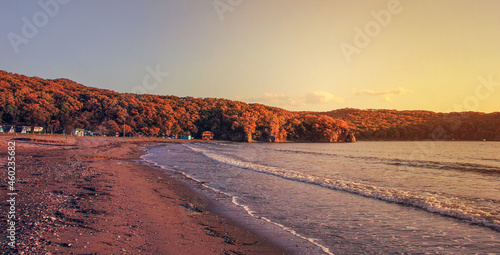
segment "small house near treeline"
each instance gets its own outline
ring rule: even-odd
[[[20,133],[25,134],[31,132],[32,128],[31,126],[16,126],[15,129],[15,133]]]
[[[15,133],[15,127],[11,125],[6,125],[2,126],[3,133]]]
[[[214,139],[214,135],[213,132],[209,131],[204,131],[202,135],[202,140],[212,140]]]
[[[187,140],[191,140],[192,139],[191,135],[179,135],[178,134],[177,139]]]
[[[73,135],[76,136],[83,136],[85,135],[85,131],[84,129],[76,128],[75,130],[74,128]]]
[[[30,132],[38,133],[42,133],[44,130],[44,128],[42,127],[37,126],[33,126],[32,130]]]

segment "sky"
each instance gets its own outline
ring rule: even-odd
[[[500,112],[500,1],[492,0],[420,0],[404,0],[348,1],[326,0],[305,1],[293,0],[167,0],[160,1],[112,0],[105,1],[89,0],[5,0],[0,2],[0,70],[50,79],[67,78],[87,86],[113,90],[118,92],[233,99],[250,103],[260,103],[292,110],[325,111],[342,108],[416,110],[427,110],[441,112],[471,111]]]

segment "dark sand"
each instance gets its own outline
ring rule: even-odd
[[[139,159],[142,153],[141,146],[155,141],[121,139],[117,138],[83,138],[52,136],[12,136],[0,135],[0,155],[2,200],[0,214],[0,226],[2,235],[1,250],[5,254],[204,254],[285,254],[286,252],[261,237],[214,213],[208,200],[195,192],[181,182],[170,177],[158,169],[143,164]],[[10,249],[7,243],[7,215],[9,208],[7,201],[7,141],[16,141],[16,190],[18,194],[16,198],[16,249]]]

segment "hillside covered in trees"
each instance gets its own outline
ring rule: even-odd
[[[257,104],[251,104],[223,99],[146,95],[123,93],[88,87],[66,79],[50,80],[5,72],[0,70],[0,125],[35,125],[44,127],[48,132],[59,133],[69,133],[76,128],[84,128],[101,135],[128,134],[142,134],[148,136],[191,135],[199,139],[204,131],[212,131],[216,139],[236,141],[270,141],[283,142],[288,141],[311,142],[348,142],[357,139],[362,140],[479,140],[500,141],[500,112],[487,114],[478,112],[438,113],[427,111],[365,110],[347,108],[326,112],[291,112],[283,109]]]
[[[346,122],[323,115],[301,114],[259,104],[251,104],[223,99],[183,97],[129,94],[88,87],[66,79],[49,80],[36,77],[29,77],[0,70],[0,125],[32,125],[42,126],[50,133],[70,133],[78,127],[94,131],[94,133],[104,135],[124,134],[128,135],[139,134],[150,136],[190,135],[199,138],[204,131],[212,131],[216,139],[236,141],[273,141],[348,142],[354,140]]]
[[[359,140],[477,140],[500,141],[500,112],[490,113],[490,114],[475,112],[447,113],[438,113],[427,111],[408,111],[386,110],[362,110],[346,108],[328,112],[314,113],[318,115],[327,115],[333,118],[338,118],[347,122]]]

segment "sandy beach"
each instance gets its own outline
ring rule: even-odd
[[[144,164],[140,159],[143,146],[157,141],[91,137],[87,138],[56,136],[2,136],[0,138],[0,164],[2,168],[2,212],[0,216],[0,225],[3,235],[0,249],[6,254],[198,254],[285,254],[285,251],[222,216],[213,213],[211,202],[182,183],[158,169]],[[15,213],[15,248],[9,248],[7,236],[9,205],[7,176],[8,142],[15,142],[16,181],[14,185],[16,194]]]

